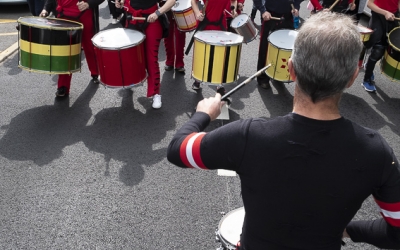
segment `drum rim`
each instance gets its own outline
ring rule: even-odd
[[[229,47],[227,46],[241,45],[243,43],[244,37],[240,35],[232,33],[232,32],[223,31],[219,31],[217,32],[229,33],[242,37],[241,42],[225,44],[211,42],[207,42],[195,36],[201,32],[209,32],[208,30],[206,31],[200,31],[195,33],[194,35],[194,39],[200,42],[210,45],[216,46]],[[212,32],[216,32],[216,30],[211,30]]]
[[[52,30],[82,30],[84,25],[78,22],[69,20],[61,18],[54,18],[46,17],[47,18],[45,19],[56,20],[61,20],[77,24],[81,27],[72,27],[68,28],[64,27],[59,27],[45,26],[34,24],[33,25],[22,21],[23,18],[27,18],[31,17],[38,18],[45,18],[45,17],[38,17],[32,16],[29,16],[25,17],[21,17],[16,21],[19,23],[26,26],[32,27],[45,29]]]
[[[112,29],[103,30],[94,35],[91,40],[94,46],[100,49],[111,50],[121,50],[129,48],[134,47],[141,44],[145,40],[146,36],[145,34],[139,31],[125,28],[115,28],[113,29]],[[121,47],[115,48],[117,47],[107,47],[99,46],[94,40],[98,35],[102,33],[110,30],[114,30],[115,29],[121,29],[126,30],[138,32],[143,35],[143,38],[139,41],[138,42],[131,45],[129,45]]]
[[[273,34],[275,32],[282,31],[286,30],[290,32],[291,31],[297,32],[298,35],[298,31],[289,29],[278,29],[280,30],[276,30],[270,33],[267,39],[268,43],[279,49],[280,49],[288,51],[292,51],[293,49],[293,48],[291,49],[278,47],[271,42],[270,39],[271,34]]]
[[[54,75],[65,74],[70,74],[74,73],[79,72],[81,71],[81,67],[78,68],[73,70],[67,71],[50,71],[40,70],[29,68],[24,66],[19,63],[18,66],[20,68],[26,70],[30,72],[46,74]]]
[[[372,34],[374,31],[371,29],[367,27],[361,25],[357,25],[357,27],[361,27],[365,28],[369,30],[368,32],[363,32],[359,31],[360,34]]]
[[[242,207],[240,207],[230,211],[227,213],[220,219],[217,230],[217,234],[227,242],[231,244],[233,244],[225,238],[221,233],[221,226],[223,221],[232,214],[239,211],[244,210],[245,210],[243,205]]]
[[[392,33],[393,32],[398,29],[400,29],[400,27],[396,27],[390,31],[388,35],[388,41],[389,45],[395,49],[395,50],[400,52],[400,48],[399,48],[392,44],[392,42],[390,40],[390,36]]]

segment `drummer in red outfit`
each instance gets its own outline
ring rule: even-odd
[[[146,35],[145,43],[146,59],[146,68],[148,75],[147,84],[148,82],[147,97],[153,97],[152,107],[155,109],[159,109],[162,105],[160,91],[160,70],[158,60],[158,55],[160,42],[163,36],[163,29],[159,17],[164,13],[171,9],[175,5],[175,0],[167,0],[163,6],[159,8],[158,4],[158,0],[123,0],[119,1],[115,1],[116,7],[121,8],[124,6],[127,10],[128,14],[132,15],[132,19],[127,18],[125,27],[141,31]],[[146,18],[145,22],[134,18]]]
[[[99,74],[93,45],[91,39],[99,30],[99,15],[98,6],[105,0],[89,0],[85,1],[71,0],[47,0],[43,10],[39,15],[43,17],[47,16],[50,12],[54,13],[56,17],[75,21],[82,23],[84,27],[82,33],[82,45],[90,73],[91,71],[92,82],[97,84],[99,83],[98,74]],[[60,74],[58,78],[58,88],[56,94],[57,97],[69,96],[72,74]]]
[[[204,8],[203,10],[204,14],[199,10],[198,5],[198,0],[191,0],[191,4],[196,18],[199,22],[198,27],[195,31],[202,30],[218,30],[227,31],[227,15],[226,11],[227,6],[234,6],[233,10],[230,11],[233,17],[237,16],[236,10],[237,8],[237,0],[204,0]],[[200,83],[196,79],[192,86],[192,89],[197,90],[201,88]]]
[[[245,0],[237,0],[237,7],[236,12],[238,15],[242,13],[244,5]],[[233,17],[227,13],[226,12],[227,22],[228,31],[235,33],[237,32],[232,28],[230,26],[233,19]],[[231,12],[231,3],[229,3],[229,4],[226,8],[227,11],[230,12]]]
[[[168,36],[164,39],[164,43],[166,51],[166,61],[164,69],[167,71],[172,71],[175,67],[175,70],[181,73],[185,73],[184,62],[184,49],[185,45],[186,33],[179,30],[176,22],[173,16],[172,11],[168,11],[167,14],[170,23],[169,28],[169,32]],[[163,4],[166,2],[164,1],[161,3]]]

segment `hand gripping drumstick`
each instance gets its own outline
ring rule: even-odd
[[[329,8],[329,11],[331,11],[340,0],[336,0]]]
[[[274,20],[282,21],[286,19],[283,17],[277,18],[279,17],[272,17],[269,19]]]
[[[221,101],[227,101],[229,105],[230,102],[228,98],[228,97],[248,83],[261,74],[271,66],[271,64],[268,65],[258,71],[250,77],[248,78],[240,84],[224,95],[225,90],[223,87],[220,87],[217,91],[218,93],[223,94],[224,94],[221,98]]]

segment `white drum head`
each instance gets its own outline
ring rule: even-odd
[[[235,34],[230,32],[220,31],[199,31],[194,34],[195,39],[203,42],[207,44],[221,46],[226,46],[233,45],[242,44],[243,40],[243,36]]]
[[[119,49],[132,47],[137,45],[141,43],[145,39],[145,35],[138,31],[129,29],[119,28],[104,30],[96,34],[92,39],[93,44],[98,48],[111,49]]]
[[[240,241],[240,237],[242,230],[242,229],[245,213],[244,207],[243,207],[233,210],[224,216],[220,221],[218,229],[220,234],[223,238],[234,246]]]
[[[268,41],[275,46],[282,49],[293,50],[294,44],[294,42],[297,36],[298,32],[294,30],[290,30],[282,29],[283,30],[278,30],[271,33],[268,38]]]
[[[233,19],[231,22],[231,27],[233,28],[237,28],[242,26],[246,23],[248,22],[249,18],[249,16],[248,15],[243,13],[244,14],[241,14],[234,18]]]
[[[177,0],[175,4],[171,9],[173,11],[181,11],[185,10],[189,8],[191,8],[191,1],[189,0]]]
[[[373,30],[370,29],[366,27],[359,25],[357,26],[359,33],[364,34],[368,34],[373,33]]]

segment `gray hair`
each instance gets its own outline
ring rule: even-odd
[[[296,75],[296,81],[301,90],[310,97],[314,103],[342,92],[350,81],[354,73],[358,66],[359,57],[363,46],[358,29],[351,18],[342,14],[327,12],[322,12],[311,16],[306,20],[300,29],[294,44],[294,49],[291,57]]]

